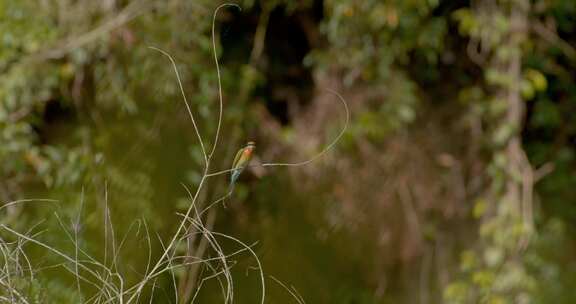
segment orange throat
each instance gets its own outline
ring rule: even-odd
[[[249,147],[245,149],[244,152],[243,151],[245,157],[250,157],[254,149],[253,147]]]

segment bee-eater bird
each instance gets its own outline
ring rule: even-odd
[[[232,165],[230,184],[230,191],[232,191],[236,181],[250,161],[252,157],[255,148],[255,144],[253,141],[249,141],[246,146],[242,148],[237,152]]]

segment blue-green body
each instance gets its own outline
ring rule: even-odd
[[[231,168],[230,185],[230,191],[232,191],[235,183],[245,168],[249,163],[252,157],[253,152],[255,148],[254,142],[248,142],[248,144],[237,152]]]

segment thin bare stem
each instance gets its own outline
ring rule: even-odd
[[[208,157],[208,161],[211,160],[217,146],[219,138],[222,121],[223,109],[223,97],[221,79],[221,74],[220,70],[216,45],[215,25],[218,12],[221,8],[228,6],[236,7],[240,10],[242,9],[239,5],[231,3],[224,3],[217,7],[214,12],[212,23],[212,42],[214,59],[216,67],[217,76],[218,82],[219,106],[219,110],[217,128],[212,148]]]
[[[265,163],[260,166],[266,167],[273,166],[301,166],[306,165],[310,163],[323,156],[327,152],[332,149],[335,145],[340,139],[348,128],[349,120],[350,115],[348,106],[345,100],[340,94],[335,91],[330,89],[325,89],[329,92],[335,95],[341,102],[344,107],[346,114],[346,118],[344,126],[336,138],[327,146],[319,153],[307,160],[299,162],[293,163]]]
[[[154,50],[159,52],[170,60],[172,66],[177,79],[177,82],[188,113],[191,120],[198,140],[201,146],[202,151],[204,157],[205,165],[208,166],[208,159],[202,138],[198,127],[192,111],[186,96],[181,79],[177,66],[173,58],[170,54],[163,50],[152,46],[147,47]]]
[[[257,263],[261,281],[261,304],[264,304],[265,300],[265,295],[266,293],[264,275],[263,269],[260,261],[257,255],[250,246],[249,246],[243,242],[238,239],[228,235],[216,232],[210,232],[214,235],[229,239],[236,242],[242,246],[250,252],[253,256]]]
[[[0,211],[1,210],[10,206],[23,203],[35,202],[40,203],[59,203],[59,201],[58,200],[48,199],[23,199],[19,200],[13,201],[1,205],[0,207]]]
[[[78,293],[80,296],[82,295],[80,282],[78,265],[79,247],[79,242],[78,237],[79,239],[80,224],[84,203],[84,187],[82,187],[80,203],[80,205],[76,220],[74,224],[74,235],[75,255],[74,257],[76,261],[75,264],[74,262],[76,281]]]
[[[0,228],[2,228],[15,235],[28,241],[44,248],[56,254],[71,263],[76,264],[77,262],[72,258],[60,251],[42,242],[36,240],[32,238],[18,232],[10,228],[3,224],[0,224]],[[116,289],[112,285],[104,280],[95,272],[91,269],[80,263],[77,263],[79,267],[99,280],[103,283],[109,288],[113,290]]]
[[[292,163],[284,163],[280,162],[272,163],[266,163],[251,165],[246,166],[248,167],[255,167],[259,166],[266,167],[287,166],[292,167],[304,166],[316,160],[321,157],[330,150],[334,147],[341,138],[347,129],[349,124],[350,116],[350,112],[347,104],[344,98],[340,94],[335,91],[330,89],[325,89],[329,92],[333,94],[337,97],[344,107],[345,113],[345,123],[343,127],[339,133],[331,143],[325,147],[322,151],[315,155],[311,158],[304,161]],[[220,175],[228,173],[233,171],[235,169],[228,169],[207,174],[206,177],[211,177]]]
[[[293,296],[296,301],[300,304],[305,304],[305,303],[301,296],[291,289],[282,282],[273,276],[270,275],[269,277],[281,286]]]

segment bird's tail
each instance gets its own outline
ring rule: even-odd
[[[234,182],[231,182],[228,189],[228,195],[231,195],[232,194],[234,190],[235,184]]]
[[[240,169],[234,169],[236,170],[232,171],[229,188],[229,193],[230,195],[233,191],[235,186],[236,181],[240,175],[241,171]]]

